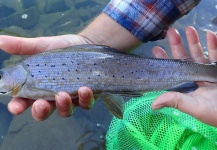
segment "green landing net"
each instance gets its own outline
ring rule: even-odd
[[[217,128],[207,125],[184,113],[172,108],[164,108],[160,110],[154,111],[151,109],[151,105],[154,99],[158,96],[164,92],[150,92],[152,93],[147,93],[143,96],[138,98],[134,98],[125,104],[125,111],[124,115],[123,120],[113,118],[108,133],[107,131],[106,139],[107,141],[106,146],[108,150],[159,150],[212,150],[217,150]]]

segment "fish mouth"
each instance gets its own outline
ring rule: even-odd
[[[0,92],[0,95],[7,95],[11,93],[11,90],[7,92]]]
[[[11,95],[11,96],[14,96],[17,95],[20,91],[23,85],[23,84],[22,85],[13,86],[13,88],[8,91],[0,91],[0,95]],[[24,83],[25,84],[25,83]]]

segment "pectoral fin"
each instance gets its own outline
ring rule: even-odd
[[[124,101],[122,97],[120,96],[108,93],[102,93],[100,97],[104,102],[106,106],[110,112],[112,114],[118,118],[121,119],[123,118],[124,108]]]
[[[26,97],[26,98],[35,99],[44,98],[42,99],[49,100],[54,100],[55,96],[57,93],[47,89],[44,89],[32,87],[24,87],[25,89],[24,88],[26,95],[25,93]]]
[[[184,93],[188,93],[194,91],[198,88],[198,85],[194,82],[186,82],[179,84],[173,87],[166,90],[167,91],[174,91]]]

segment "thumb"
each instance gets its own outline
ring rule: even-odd
[[[81,37],[80,36],[71,34],[72,35],[64,35],[49,37],[45,37],[29,38],[17,37],[2,35],[0,35],[0,49],[1,49],[8,53],[12,54],[23,55],[23,54],[28,55],[34,54],[48,50],[54,49],[71,46],[73,45],[86,44],[88,43]]]
[[[171,107],[177,109],[179,109],[181,111],[189,114],[196,117],[197,114],[198,116],[198,111],[200,111],[196,109],[198,105],[198,101],[193,97],[189,95],[177,92],[169,92],[165,93],[156,98],[154,102],[152,104],[152,109],[155,110],[165,107]]]

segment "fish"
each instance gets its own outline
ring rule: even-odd
[[[60,49],[56,49],[29,56],[10,66],[0,69],[0,94],[15,97],[19,97],[37,100],[40,98],[50,101],[54,100],[55,95],[60,91],[65,91],[70,95],[72,99],[78,98],[78,91],[79,87],[86,86],[92,89],[95,96],[103,100],[106,106],[111,113],[118,118],[122,119],[124,111],[124,96],[135,97],[142,96],[144,92],[164,90],[173,91],[186,92],[197,89],[196,81],[217,82],[217,70],[216,63],[204,64],[186,60],[150,58],[150,57],[138,56],[121,52],[107,46],[99,45],[93,45],[85,44],[83,45],[77,45]]]

